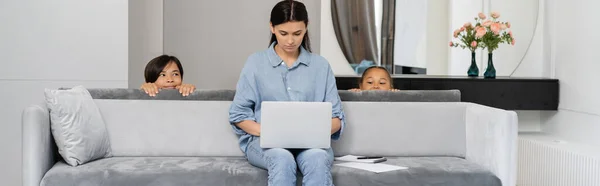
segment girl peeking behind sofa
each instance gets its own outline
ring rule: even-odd
[[[388,72],[385,67],[377,66],[371,66],[364,70],[362,76],[359,80],[359,88],[350,89],[350,91],[357,92],[368,90],[376,90],[395,91],[399,91],[398,89],[394,89],[393,84],[393,80]]]
[[[182,83],[184,71],[180,62],[175,56],[161,55],[149,61],[145,68],[144,75],[146,83],[142,84],[141,89],[150,96],[156,96],[160,90],[165,89],[177,89],[183,96],[187,96],[195,90],[195,86],[191,84],[184,84]]]

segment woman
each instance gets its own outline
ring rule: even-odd
[[[142,84],[141,89],[147,94],[151,96],[155,96],[162,89],[177,89],[183,96],[187,96],[195,90],[195,86],[191,84],[182,84],[183,76],[183,70],[182,66],[180,62],[175,56],[161,55],[149,61],[145,69],[144,74],[145,79],[146,83]]]
[[[365,69],[359,81],[359,88],[351,89],[349,90],[355,92],[359,92],[363,90],[380,90],[395,91],[399,90],[393,88],[393,82],[391,76],[387,70],[383,67],[377,66],[372,66]]]
[[[285,0],[277,3],[271,12],[270,23],[271,37],[270,44],[268,49],[249,56],[239,78],[234,99],[229,112],[229,119],[236,134],[240,135],[239,142],[241,148],[249,162],[254,166],[268,170],[268,184],[280,186],[295,185],[296,181],[296,172],[297,168],[304,176],[302,181],[304,185],[333,185],[330,169],[333,162],[333,149],[287,149],[277,148],[263,149],[260,145],[261,101],[289,101],[332,102],[331,139],[338,140],[344,128],[344,117],[333,73],[329,64],[323,57],[311,53],[309,38],[307,31],[308,19],[306,8],[302,2]]]

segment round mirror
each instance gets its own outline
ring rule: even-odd
[[[489,15],[493,11],[500,13],[499,21],[510,22],[512,31],[516,42],[514,46],[502,44],[494,52],[494,64],[497,76],[541,76],[540,62],[541,48],[541,37],[536,35],[540,5],[538,0],[470,0],[446,1],[408,0],[399,1],[395,0],[384,1],[380,0],[354,1],[334,0],[323,2],[324,10],[321,14],[329,17],[324,17],[324,28],[331,29],[322,31],[322,55],[329,59],[331,63],[338,63],[348,69],[350,74],[357,74],[368,65],[381,65],[387,67],[393,66],[395,74],[416,74],[455,75],[466,76],[471,59],[469,50],[456,48],[449,50],[447,41],[451,40],[452,31],[449,27],[456,28],[461,26],[468,21],[472,21],[479,11]],[[481,77],[487,66],[487,50],[477,50],[477,61]],[[390,33],[388,28],[395,28]],[[340,72],[338,67],[336,74]]]
[[[503,44],[494,52],[494,65],[497,71],[497,76],[540,76],[541,72],[540,68],[534,69],[530,69],[531,64],[541,63],[541,61],[533,61],[527,57],[535,54],[535,51],[541,50],[541,45],[536,47],[534,40],[540,40],[542,36],[536,36],[536,32],[538,24],[538,20],[539,0],[489,0],[489,11],[495,11],[501,14],[499,18],[500,21],[506,21],[510,22],[511,26],[510,30],[512,31],[516,42],[514,46]],[[487,61],[487,55],[484,55],[483,63]],[[536,72],[540,70],[540,74]]]

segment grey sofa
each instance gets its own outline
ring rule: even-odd
[[[236,136],[228,123],[228,110],[235,91],[228,90],[198,91],[185,98],[173,91],[164,91],[153,99],[136,90],[118,89],[91,89],[91,93],[106,123],[114,157],[97,160],[77,167],[71,167],[62,161],[56,150],[50,130],[49,112],[44,105],[33,105],[25,109],[22,116],[23,148],[23,182],[25,186],[128,185],[266,185],[267,171],[252,166],[247,162],[239,148]],[[515,112],[492,108],[476,104],[460,102],[460,93],[456,91],[430,91],[368,92],[356,93],[340,91],[347,120],[347,126],[340,140],[332,143],[336,155],[374,155],[388,157],[386,164],[405,166],[410,169],[376,174],[361,170],[337,166],[332,167],[334,184],[340,186],[367,185],[488,186],[516,185],[516,157],[517,117]]]

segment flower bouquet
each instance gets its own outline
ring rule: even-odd
[[[499,44],[504,43],[513,45],[516,43],[511,30],[510,32],[511,23],[507,22],[500,22],[498,19],[501,15],[495,11],[490,14],[491,19],[487,19],[486,15],[480,12],[476,18],[475,16],[475,27],[469,22],[464,24],[461,28],[454,31],[454,38],[460,39],[460,43],[450,42],[450,46],[455,47],[469,48],[472,53],[472,63],[468,72],[469,76],[478,76],[478,70],[475,61],[475,50],[478,48],[486,48],[488,51],[488,65],[484,74],[484,78],[495,78],[496,75],[492,55],[493,51],[498,48]],[[473,67],[476,69],[477,73],[471,73]]]

